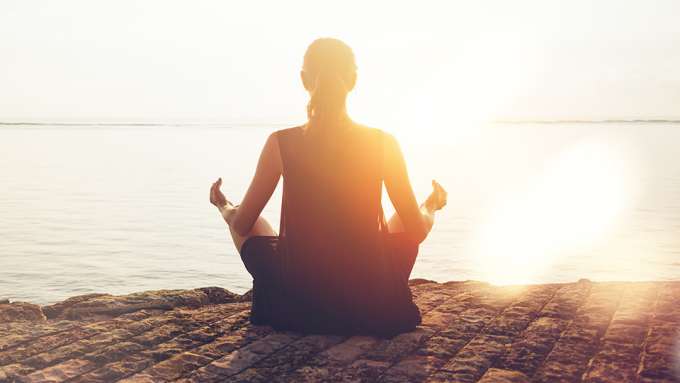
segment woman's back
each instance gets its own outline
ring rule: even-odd
[[[413,327],[420,320],[417,309],[411,300],[410,293],[391,263],[389,247],[385,243],[387,235],[381,204],[382,187],[383,134],[380,130],[356,126],[329,135],[315,134],[300,127],[281,130],[277,135],[283,170],[283,191],[280,236],[282,282],[283,302],[296,302],[297,307],[287,307],[295,311],[283,317],[304,318],[303,327],[342,333],[344,328],[357,332],[374,332],[381,327],[391,332],[394,327]],[[314,316],[300,315],[300,310]]]
[[[341,247],[356,247],[356,241],[362,242],[375,239],[379,229],[381,209],[381,190],[382,180],[381,169],[382,149],[381,145],[382,131],[357,126],[338,133],[329,138],[311,134],[300,127],[277,131],[284,181],[284,189],[281,234],[291,241],[301,240],[300,246],[318,251],[331,244]]]

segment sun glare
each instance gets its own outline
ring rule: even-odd
[[[537,67],[541,65],[535,50],[519,47],[489,38],[481,38],[464,46],[458,51],[450,53],[445,57],[439,57],[429,65],[426,71],[413,71],[412,76],[418,76],[418,81],[409,81],[417,86],[400,94],[396,107],[390,109],[388,120],[383,124],[402,138],[411,142],[431,141],[433,137],[448,142],[464,141],[478,134],[480,127],[504,115],[514,104],[516,99],[524,94],[532,85]],[[381,100],[371,100],[370,104],[379,104]]]
[[[630,195],[626,177],[629,174],[622,151],[602,141],[586,141],[569,148],[548,164],[542,176],[526,190],[506,195],[498,204],[490,209],[491,214],[479,232],[479,267],[488,274],[485,279],[497,284],[534,283],[568,253],[591,246],[603,238],[618,216],[627,205]]]

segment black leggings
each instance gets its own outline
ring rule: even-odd
[[[275,277],[277,264],[279,236],[254,236],[247,239],[243,244],[241,250],[241,258],[247,270],[256,282],[260,280],[270,280]],[[393,259],[396,265],[395,270],[397,270],[403,280],[408,281],[418,253],[418,245],[407,237],[405,233],[388,234],[388,246],[392,249]]]
[[[246,268],[253,278],[252,302],[250,321],[256,325],[272,324],[273,318],[289,317],[286,315],[277,315],[275,306],[280,303],[279,288],[281,282],[276,279],[281,277],[278,271],[282,259],[279,255],[279,236],[255,236],[246,240],[241,249],[241,257]],[[408,239],[404,233],[387,235],[387,244],[391,249],[391,258],[395,263],[392,269],[402,281],[404,288],[408,289],[407,285],[418,251],[418,245]],[[415,326],[420,321],[416,306],[411,303],[414,307],[413,320],[409,325]],[[380,331],[401,332],[401,328],[391,331],[388,325]],[[317,323],[309,326],[318,330],[321,326]],[[334,332],[335,330],[324,329],[326,330]]]

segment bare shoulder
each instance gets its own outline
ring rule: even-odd
[[[396,138],[391,134],[381,129],[357,123],[355,123],[355,128],[360,129],[368,134],[372,135],[377,138],[383,140],[386,145],[391,146],[397,143]]]
[[[265,146],[273,146],[277,148],[279,147],[280,140],[282,139],[284,140],[295,135],[302,134],[304,125],[300,125],[292,127],[277,130],[271,133],[268,137]]]
[[[384,132],[380,129],[376,128],[365,125],[360,123],[354,122],[351,124],[355,127],[354,128],[360,131],[368,133],[371,132],[378,134]]]
[[[396,137],[392,134],[380,129],[376,128],[367,128],[374,131],[382,142],[382,144],[384,147],[386,155],[391,156],[395,154],[400,152],[400,146]]]
[[[270,134],[270,137],[286,136],[288,135],[301,133],[304,128],[305,125],[297,125],[297,126],[285,128],[277,130]]]

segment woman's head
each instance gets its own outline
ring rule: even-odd
[[[303,68],[301,72],[301,76],[304,87],[310,94],[310,99],[307,109],[308,119],[313,120],[334,119],[345,114],[345,102],[347,95],[353,88],[356,82],[356,66],[353,53],[350,47],[340,40],[332,38],[321,38],[312,42],[305,53]]]

